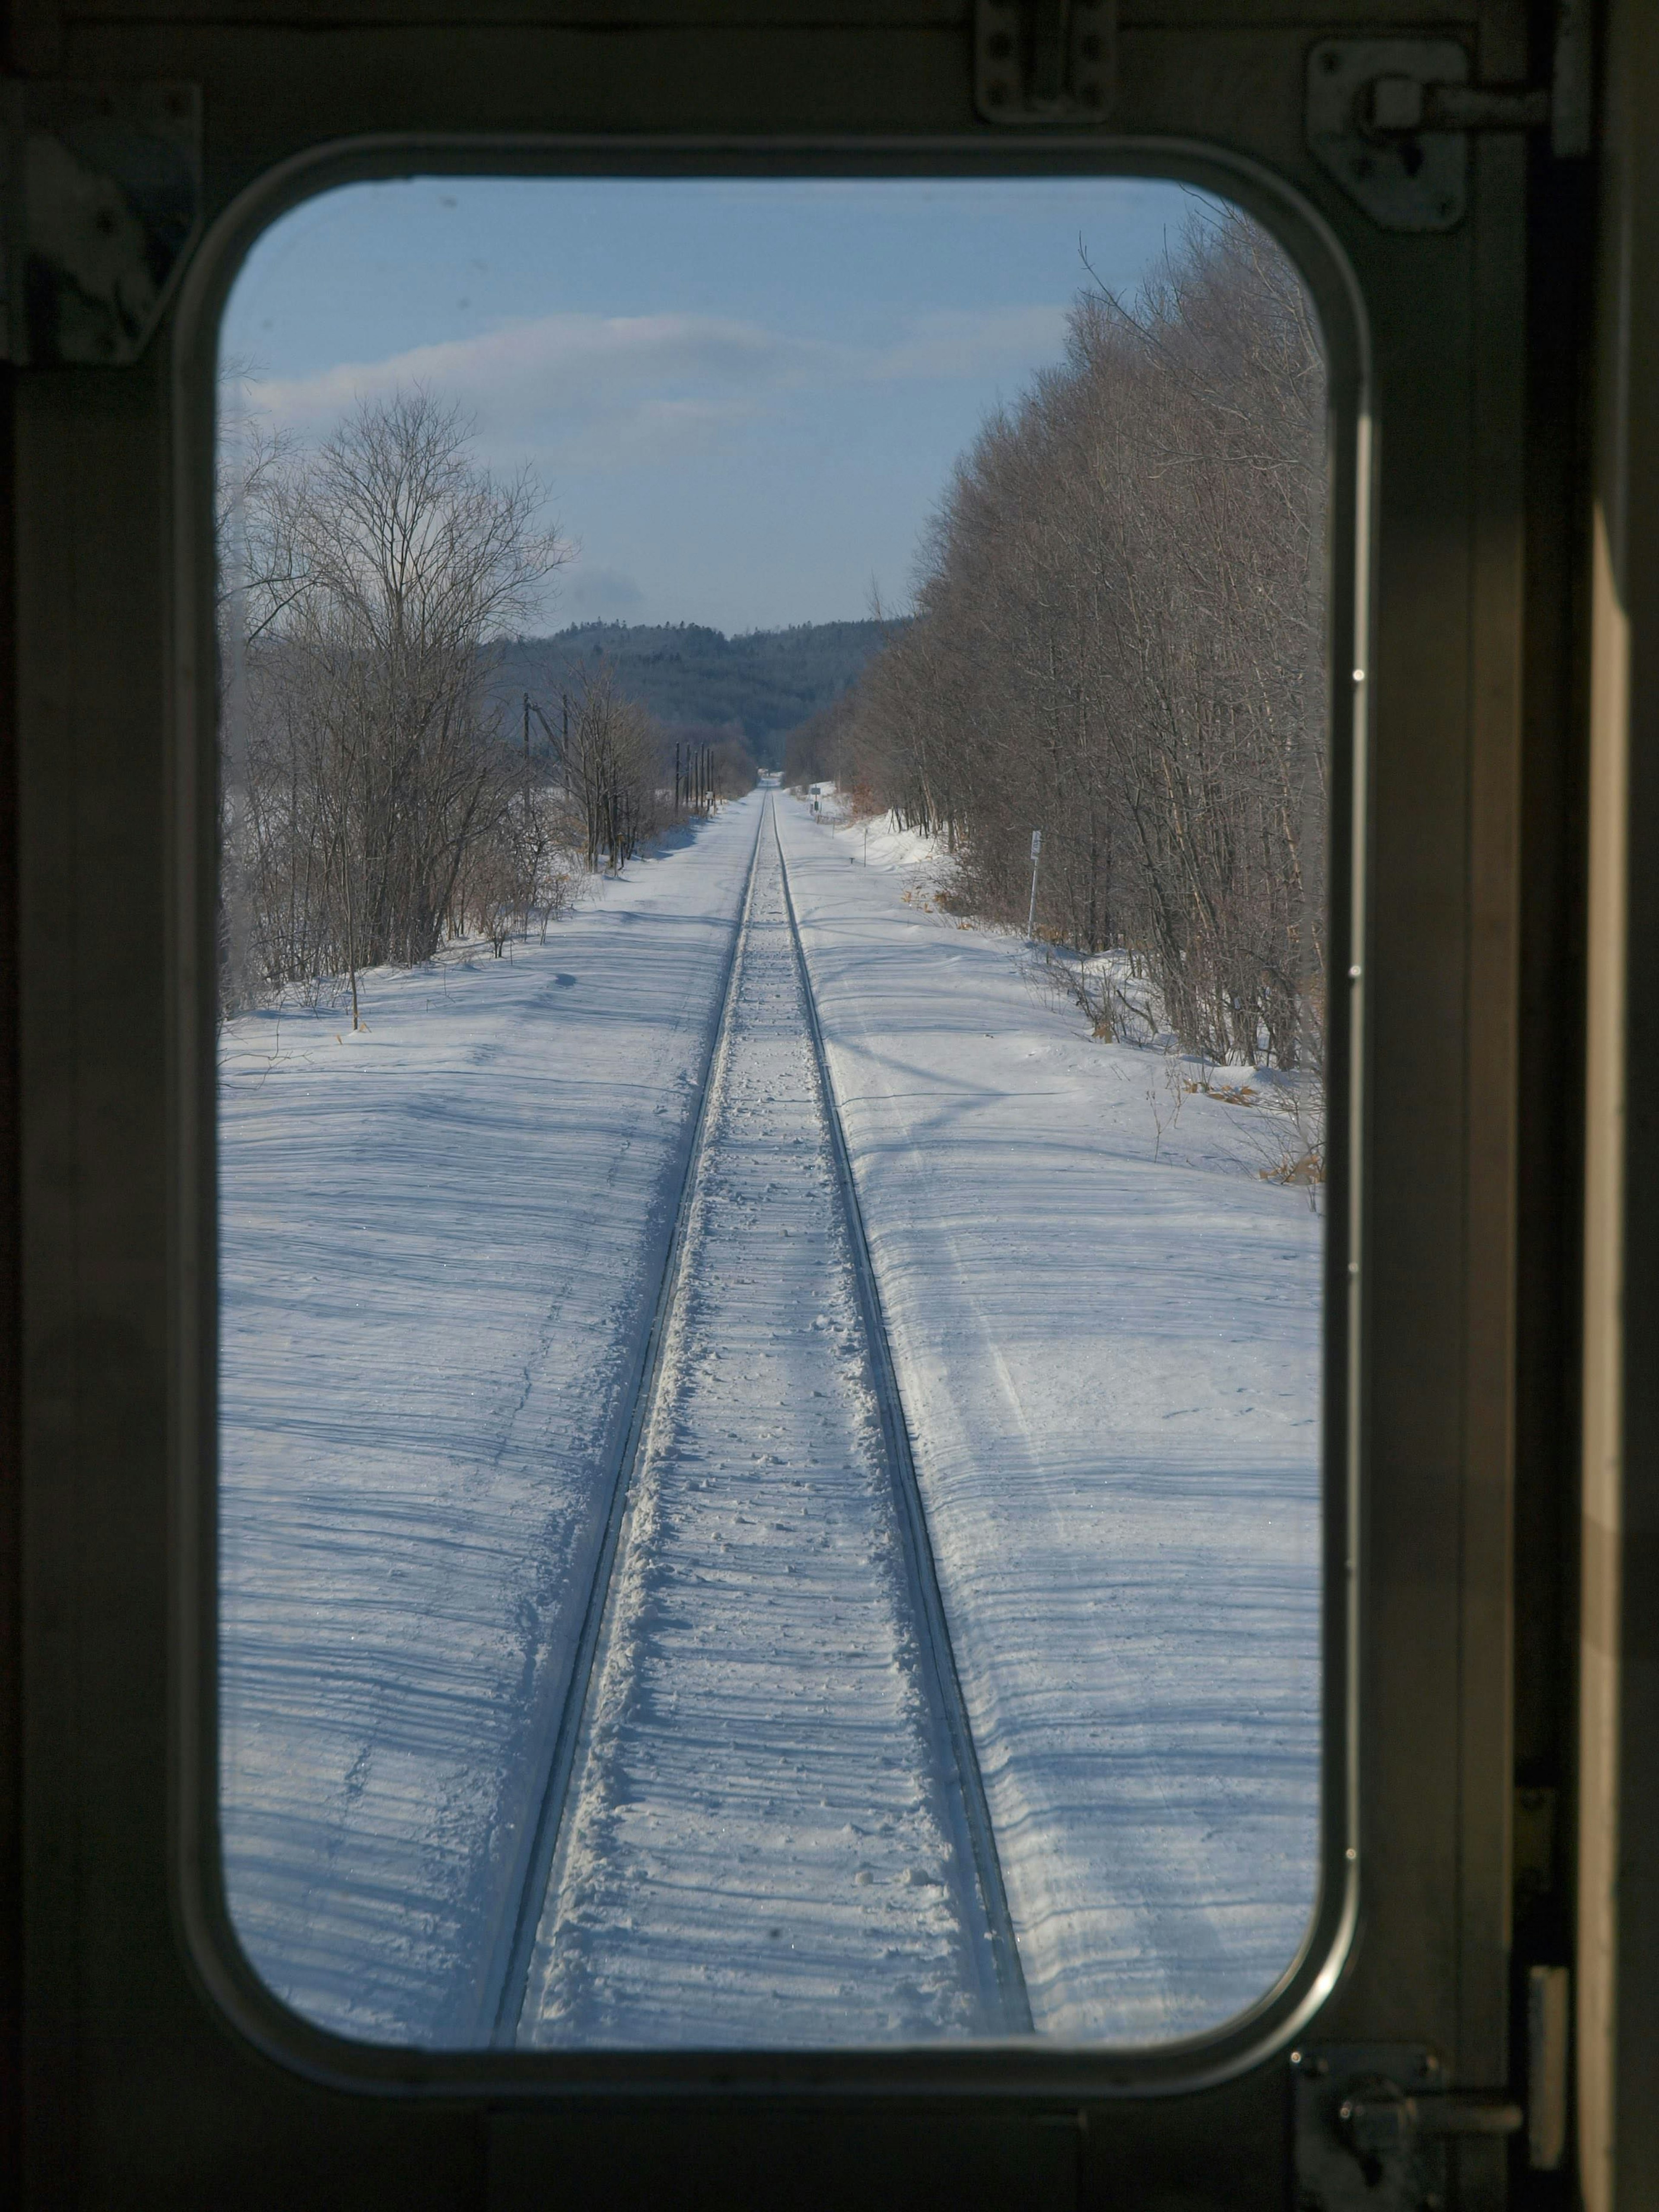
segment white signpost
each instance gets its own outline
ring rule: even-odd
[[[1037,885],[1038,866],[1042,844],[1042,832],[1039,828],[1031,833],[1030,852],[1032,875],[1030,908],[1028,918],[1028,943],[1034,942],[1035,909]]]

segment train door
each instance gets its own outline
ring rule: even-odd
[[[1488,2206],[1569,2202],[1565,1992],[1571,1940],[1576,1174],[1577,938],[1581,526],[1595,68],[1582,12],[1468,6],[1431,25],[1394,11],[1013,4],[814,11],[508,6],[463,22],[420,7],[137,8],[109,3],[17,12],[9,109],[19,196],[10,382],[21,1067],[22,2175],[30,2205],[762,2203]],[[215,965],[213,416],[216,321],[241,255],[285,210],[353,179],[497,173],[589,177],[1163,175],[1234,200],[1279,240],[1318,303],[1333,378],[1328,628],[1343,838],[1340,1015],[1353,1077],[1334,1157],[1324,1578],[1320,1908],[1295,1969],[1242,2021],[1153,2047],[564,2055],[335,2045],[266,2002],[228,1941],[211,1791],[216,1261],[209,1047]],[[1635,2044],[1596,2079],[1599,2158]],[[1589,2202],[1635,2204],[1642,2180],[1591,2168]]]

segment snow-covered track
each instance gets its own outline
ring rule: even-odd
[[[513,1926],[492,2032],[500,2045],[837,2042],[1030,2033],[1031,2018],[878,1295],[769,797],[764,804],[650,1340]]]
[[[858,1190],[838,1106],[775,812],[769,808],[768,822],[777,846],[784,901],[848,1228],[850,1255],[866,1334],[918,1626],[927,1655],[926,1674],[940,1736],[955,1771],[953,1796],[979,1893],[1005,2028],[1011,2033],[1031,2032],[1032,2016],[982,1776],[939,1583],[936,1564]]]

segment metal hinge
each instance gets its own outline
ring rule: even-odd
[[[198,88],[185,84],[77,83],[11,80],[0,88],[3,130],[4,316],[0,319],[0,357],[28,367],[127,365],[138,358],[159,320],[201,222],[201,111]]]
[[[1075,124],[1103,121],[1112,105],[1116,88],[1116,0],[976,0],[975,20],[975,97],[977,112],[987,121],[1006,125]]]
[[[1472,85],[1468,52],[1456,40],[1334,39],[1316,44],[1308,58],[1305,127],[1310,152],[1381,228],[1401,232],[1438,232],[1455,227],[1467,209],[1470,131],[1550,130],[1553,151],[1564,159],[1588,153],[1591,139],[1592,96],[1588,0],[1560,0],[1553,82],[1549,88]]]
[[[1295,2148],[1297,2212],[1434,2212],[1447,2203],[1447,2143],[1456,2138],[1509,2136],[1524,2125],[1522,2110],[1503,2096],[1448,2090],[1438,2055],[1425,2045],[1363,2045],[1308,2047],[1290,2055],[1295,2086]]]

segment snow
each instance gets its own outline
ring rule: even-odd
[[[434,2047],[483,2042],[700,1095],[698,1087],[765,793],[756,793],[506,960],[365,979],[366,1035],[337,1011],[247,1016],[226,1028],[222,1080],[222,1804],[231,1914],[253,1964],[288,2003],[342,2033]],[[1037,2026],[1055,2036],[1144,2043],[1215,2024],[1260,1996],[1291,1959],[1313,1905],[1318,1713],[1319,1221],[1306,1193],[1261,1180],[1263,1109],[1186,1090],[1179,1060],[1093,1040],[1079,1012],[1031,982],[1023,946],[937,909],[938,856],[908,834],[828,823],[781,796],[776,803]],[[697,1252],[606,1632],[580,1808],[562,1846],[532,1974],[526,2033],[544,2044],[878,2041],[981,2031],[971,1896],[938,1780],[805,1043],[773,903],[764,905],[715,1118],[720,1140],[694,1230]]]
[[[924,839],[877,829],[864,867],[862,824],[829,830],[789,801],[779,807],[794,897],[872,1245],[1037,2027],[1062,2037],[1143,2043],[1215,2026],[1264,1994],[1295,1955],[1314,1905],[1317,1802],[1321,1224],[1304,1193],[1262,1182],[1253,1109],[1180,1089],[1162,1054],[1101,1042],[1030,983],[1018,940],[958,926],[932,897],[941,872]]]

